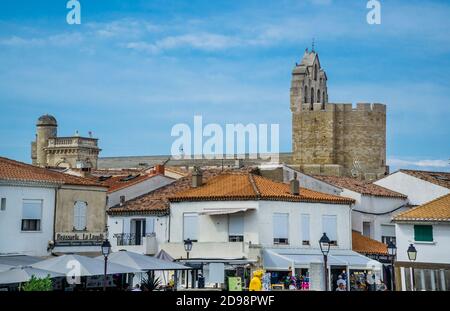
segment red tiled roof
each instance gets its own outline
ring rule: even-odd
[[[102,181],[97,178],[97,180],[100,184],[109,187],[108,191],[109,193],[113,192],[132,186],[149,179],[154,177],[158,175],[159,174],[138,174],[134,175],[126,175],[112,176]],[[128,180],[127,181],[128,178],[132,178]]]
[[[132,213],[130,214],[148,213],[167,214],[169,210],[169,204],[168,197],[180,191],[185,190],[190,188],[192,182],[190,173],[188,176],[179,179],[170,184],[128,201],[123,204],[112,207],[106,212],[111,215]],[[203,172],[203,180],[206,181],[213,176],[215,176],[221,172],[218,170],[208,170]]]
[[[58,172],[24,163],[2,157],[0,157],[0,179],[9,181],[36,182],[42,182],[60,184],[80,185],[97,186],[102,186],[97,183],[89,179]]]
[[[329,184],[342,188],[348,189],[364,195],[378,196],[383,197],[390,197],[406,199],[407,197],[406,195],[396,192],[370,182],[360,180],[355,178],[347,177],[326,176],[318,175],[314,175],[313,177]]]
[[[441,172],[425,171],[413,170],[401,169],[399,171],[409,175],[429,182],[446,188],[450,189],[450,172]]]
[[[372,254],[387,255],[388,253],[387,249],[387,245],[383,243],[362,235],[361,233],[356,231],[352,231],[352,247],[353,251],[364,254]]]
[[[394,217],[394,221],[433,221],[440,222],[438,221],[446,222],[450,221],[450,193],[422,205],[401,213]]]
[[[206,201],[229,200],[267,200],[297,202],[317,202],[341,204],[351,204],[355,201],[349,198],[327,194],[302,188],[301,187],[299,195],[294,195],[290,193],[290,185],[279,182],[276,182],[258,175],[250,173],[226,173],[213,178],[200,187],[196,188],[191,188],[171,196],[169,200],[174,202],[187,201]]]

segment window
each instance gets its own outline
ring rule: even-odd
[[[321,99],[321,93],[319,89],[317,92],[317,102],[320,103],[321,101],[320,97]]]
[[[228,227],[229,231],[229,242],[243,242],[244,240],[244,218],[243,214],[230,214],[229,217]]]
[[[383,243],[387,244],[390,242],[394,242],[392,243],[396,244],[395,231],[395,226],[393,225],[388,225],[382,224],[381,227],[381,238]]]
[[[6,210],[6,198],[1,198],[0,210],[2,211]]]
[[[315,103],[314,102],[314,88],[311,88],[311,104]]]
[[[433,240],[433,234],[432,225],[414,225],[414,237],[415,241],[430,242],[434,241]]]
[[[308,94],[307,96],[308,91],[308,87],[306,85],[304,88],[304,103],[307,103],[308,101]]]
[[[87,216],[86,218],[87,203],[85,202],[80,201],[76,201],[74,205],[74,219],[73,226],[74,230],[78,231],[87,230],[86,221]]]
[[[310,245],[310,215],[308,214],[302,214],[301,217],[301,236],[302,244],[305,245]]]
[[[21,229],[23,231],[41,231],[41,224],[42,210],[43,200],[23,200],[22,218]]]
[[[316,63],[314,70],[314,80],[317,81],[318,75],[318,68]]]
[[[183,240],[189,239],[193,241],[197,241],[198,239],[197,230],[198,232],[198,214],[196,213],[184,213],[183,216]]]
[[[371,223],[369,222],[363,222],[363,236],[370,237],[371,237]]]
[[[337,216],[333,215],[323,215],[322,218],[322,222],[323,230],[327,235],[331,243],[329,244],[333,245],[337,245]]]
[[[273,216],[273,232],[274,244],[289,244],[288,237],[289,228],[288,224],[288,220],[289,214],[285,213],[274,213]]]

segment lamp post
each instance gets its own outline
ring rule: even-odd
[[[104,278],[103,291],[106,291],[107,277],[107,265],[108,255],[110,254],[111,250],[111,245],[108,239],[107,239],[102,243],[101,247],[101,251],[104,257]]]
[[[413,244],[410,244],[407,251],[408,257],[411,262],[411,263],[415,261],[417,257],[417,251]],[[414,283],[414,269],[411,264],[410,275],[411,273],[411,281],[412,291],[414,291],[415,284]]]
[[[388,253],[391,258],[391,270],[392,268],[391,281],[392,285],[391,286],[392,291],[395,291],[395,285],[396,287],[395,280],[395,274],[394,263],[397,250],[396,244],[391,241],[389,241],[387,245]]]
[[[189,253],[191,252],[193,244],[193,241],[189,238],[185,240],[184,241],[184,248],[186,252],[187,261],[189,258]],[[186,270],[186,289],[188,288],[189,274]]]
[[[325,291],[328,291],[328,281],[327,262],[327,258],[330,248],[330,241],[325,232],[319,241],[319,243],[320,249],[324,257],[324,261],[325,287]]]

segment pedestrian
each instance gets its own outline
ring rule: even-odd
[[[347,291],[346,289],[346,285],[344,281],[342,281],[338,283],[338,288],[337,286],[336,291]]]
[[[132,291],[142,291],[139,284],[136,284]]]

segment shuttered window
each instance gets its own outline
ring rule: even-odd
[[[337,242],[337,216],[333,215],[323,215],[322,218],[322,227],[323,232],[325,232],[332,244],[336,244]]]
[[[285,213],[274,213],[273,216],[273,232],[274,244],[288,244],[289,233],[289,214]]]
[[[432,225],[414,225],[414,237],[415,241],[433,242],[433,230]]]
[[[41,229],[42,208],[43,204],[43,200],[23,200],[22,212],[22,216],[21,231],[40,231]]]
[[[301,227],[301,236],[302,244],[305,245],[310,245],[310,215],[308,214],[302,214],[301,217],[301,223],[300,221]]]
[[[74,230],[86,230],[87,224],[86,226],[87,210],[87,203],[85,202],[80,201],[76,201],[74,205],[74,225],[73,223]]]
[[[184,240],[189,239],[195,241],[199,240],[198,239],[198,214],[196,213],[184,213],[183,216],[183,238]]]
[[[229,241],[232,242],[241,242],[243,241],[244,233],[244,216],[241,212],[237,214],[230,214],[229,217]]]

